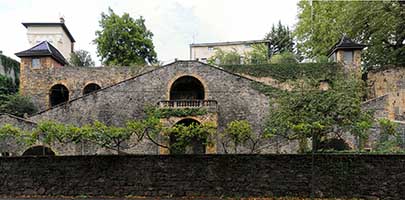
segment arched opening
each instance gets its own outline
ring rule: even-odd
[[[96,91],[102,88],[97,84],[93,83],[89,83],[91,84],[87,84],[84,88],[83,91],[83,95]]]
[[[54,150],[53,152],[49,147],[41,146],[35,146],[26,150],[23,154],[23,156],[55,156]]]
[[[204,87],[200,81],[196,78],[191,76],[185,76],[178,78],[172,85],[170,89],[170,100],[203,100],[205,97],[204,91]]]
[[[187,138],[188,144],[185,144],[179,143],[178,133],[174,133],[170,134],[170,153],[173,154],[205,154],[206,150],[206,147],[204,142],[207,138],[192,137],[194,138]],[[182,125],[188,127],[192,125],[192,124],[196,125],[200,125],[201,124],[197,121],[193,119],[183,119],[176,123],[175,126],[178,125]]]
[[[52,86],[50,90],[50,104],[51,106],[55,106],[62,103],[67,102],[69,99],[69,91],[65,86],[61,84],[57,84],[57,85]]]

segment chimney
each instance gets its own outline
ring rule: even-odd
[[[65,23],[65,21],[64,17],[60,17],[59,20],[60,18],[60,23]]]

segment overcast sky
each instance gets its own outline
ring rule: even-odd
[[[297,0],[291,0],[170,0],[52,0],[0,0],[0,49],[4,54],[16,58],[13,54],[29,48],[25,27],[20,22],[58,22],[60,16],[64,16],[66,24],[76,41],[75,50],[82,49],[90,51],[94,60],[99,66],[100,62],[96,55],[96,46],[91,42],[95,37],[95,32],[99,27],[100,14],[107,11],[110,6],[118,15],[127,12],[134,18],[145,17],[146,25],[154,34],[153,40],[158,59],[166,63],[175,59],[189,59],[189,43],[229,41],[263,39],[264,35],[270,30],[272,24],[279,21],[293,27],[297,20]]]

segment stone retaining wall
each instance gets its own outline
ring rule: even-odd
[[[0,195],[55,195],[124,196],[128,195],[154,197],[196,196],[201,197],[253,197],[292,196],[309,197],[311,192],[311,183],[314,183],[313,188],[317,197],[351,197],[385,199],[403,199],[405,195],[405,155],[316,155],[314,161],[314,174],[311,170],[311,155],[199,155],[155,156],[97,156],[45,157],[18,157],[0,158]]]

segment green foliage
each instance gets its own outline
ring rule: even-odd
[[[358,145],[357,149],[359,150],[357,151],[363,151],[365,146],[365,144],[368,140],[369,136],[369,131],[372,126],[373,121],[371,117],[369,116],[372,116],[371,113],[368,115],[362,115],[363,119],[360,119],[353,124],[352,127],[352,133],[356,138],[357,136]]]
[[[31,136],[30,132],[24,131],[19,128],[12,126],[14,125],[8,124],[6,124],[0,127],[0,141],[9,140],[7,139],[12,139],[16,141],[19,144],[31,145],[35,143],[35,139]]]
[[[16,93],[18,89],[18,87],[11,78],[6,76],[0,75],[0,95],[8,95]]]
[[[323,80],[331,79],[340,70],[340,66],[336,64],[332,63],[281,63],[279,64],[272,64],[250,65],[221,65],[221,67],[232,72],[237,73],[241,73],[257,77],[271,77],[277,80],[282,81],[301,79],[305,77],[312,79]]]
[[[37,112],[37,108],[36,107],[29,97],[22,96],[18,94],[13,94],[15,95],[0,95],[0,113],[6,113],[21,117],[23,117],[25,113],[26,114],[30,115],[35,113]]]
[[[253,136],[253,131],[251,126],[249,122],[245,120],[237,120],[231,122],[227,124],[227,126],[224,131],[221,135],[222,141],[222,145],[224,149],[224,152],[227,153],[232,149],[233,153],[238,153],[238,147],[241,145],[246,145],[246,144]]]
[[[170,154],[181,154],[186,152],[186,148],[190,146],[194,141],[202,142],[203,145],[207,145],[211,142],[213,136],[216,132],[216,125],[212,123],[208,123],[198,124],[193,123],[187,126],[181,124],[177,124],[172,127],[165,129],[165,135],[167,136],[174,135],[176,141],[170,141],[172,142],[169,147]]]
[[[252,45],[252,51],[245,53],[245,58],[244,63],[255,64],[265,64],[269,62],[268,55],[268,47],[266,44],[262,43],[260,44],[256,44]]]
[[[361,101],[363,94],[363,83],[354,77],[341,74],[337,74],[335,79],[331,81],[329,90],[324,91],[319,89],[319,82],[311,80],[301,81],[293,90],[282,95],[276,101],[275,106],[271,107],[269,118],[267,122],[267,131],[272,134],[276,135],[280,135],[286,138],[294,140],[294,139],[303,140],[303,138],[312,138],[313,144],[313,149],[316,151],[320,141],[326,139],[327,133],[335,133],[337,136],[343,132],[352,130],[355,125],[366,119],[370,119],[371,115],[367,112],[361,110]]]
[[[20,71],[20,63],[15,60],[4,55],[0,54],[0,66],[1,64],[4,68],[6,73],[10,73],[11,70],[15,71],[14,72],[14,76],[18,79]]]
[[[264,94],[269,97],[273,97],[275,98],[285,93],[285,91],[278,88],[276,88],[272,86],[264,84],[257,82],[252,82],[251,85],[252,88]]]
[[[367,45],[368,48],[364,50],[362,61],[364,61],[367,68],[374,66],[379,67],[388,64],[401,64],[405,63],[405,26],[404,28],[405,15],[403,11],[405,5],[397,1],[312,1],[312,8],[309,1],[300,1],[298,4],[299,9],[298,18],[299,20],[295,31],[298,41],[298,48],[306,57],[311,58],[326,55],[328,51],[344,34],[358,42]]]
[[[398,124],[388,119],[383,118],[378,120],[378,121],[380,128],[380,133],[378,142],[377,142],[375,150],[378,152],[384,153],[389,152],[399,152],[401,151],[401,147],[402,140],[401,135],[397,132]]]
[[[88,51],[82,50],[78,50],[73,53],[71,53],[70,57],[70,61],[69,61],[72,66],[87,67],[94,66],[95,64],[91,57],[90,53]]]
[[[122,16],[116,15],[110,7],[107,15],[104,11],[101,15],[100,25],[103,30],[96,31],[97,38],[93,41],[97,44],[97,53],[101,58],[103,63],[107,65],[113,65],[124,66],[151,64],[157,61],[157,57],[152,40],[153,33],[145,27],[145,19],[141,17],[135,20],[126,12]]]
[[[265,39],[269,40],[268,53],[268,57],[271,58],[275,55],[280,54],[287,52],[294,52],[294,45],[292,33],[289,29],[289,27],[281,24],[280,20],[277,26],[273,24],[270,32],[266,34]]]
[[[192,116],[196,116],[203,115],[207,114],[208,112],[206,109],[202,108],[164,108],[160,109],[155,109],[153,110],[154,116],[158,117],[159,118],[178,117]]]
[[[241,62],[241,55],[237,53],[236,49],[234,49],[231,51],[225,51],[218,48],[215,49],[215,54],[211,57],[208,59],[208,63],[211,64],[218,64],[229,65],[240,64]]]
[[[298,59],[296,55],[290,52],[286,51],[285,52],[273,55],[270,60],[270,63],[279,64],[283,64],[290,63],[288,64],[294,63],[298,63]]]

